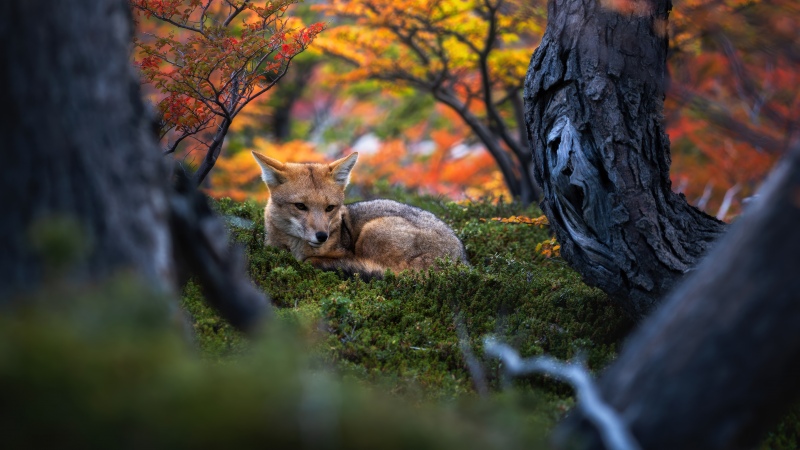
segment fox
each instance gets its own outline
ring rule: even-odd
[[[358,157],[357,151],[330,163],[296,163],[282,162],[254,151],[253,155],[261,169],[262,179],[270,192],[264,215],[267,245],[287,250],[299,261],[304,261],[321,270],[339,272],[348,278],[357,274],[361,279],[368,280],[383,277],[387,270],[396,274],[406,270],[419,271],[432,267],[437,259],[449,259],[461,264],[469,264],[464,245],[451,228],[433,214],[417,207],[386,199],[371,200],[345,204],[345,190]]]

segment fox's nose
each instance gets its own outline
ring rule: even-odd
[[[325,242],[327,240],[328,236],[328,234],[324,232],[316,232],[315,236],[318,242],[321,243]]]

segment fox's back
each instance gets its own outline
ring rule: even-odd
[[[351,203],[346,205],[352,221],[357,226],[362,225],[370,221],[380,218],[393,216],[400,217],[421,228],[435,229],[439,229],[443,231],[450,232],[450,228],[433,214],[420,208],[405,204],[396,201],[384,199],[378,199]]]
[[[455,261],[467,262],[466,254],[463,245],[451,228],[433,214],[420,208],[390,200],[380,199],[353,203],[346,205],[349,218],[347,222],[355,239],[356,253],[369,253],[373,257],[384,255],[388,258],[393,254],[392,248],[402,247],[406,249],[406,254],[424,254],[431,257],[426,259],[449,257]],[[373,237],[377,231],[381,236],[380,240]]]

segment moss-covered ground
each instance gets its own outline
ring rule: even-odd
[[[287,253],[263,246],[262,205],[218,201],[216,207],[229,223],[232,240],[245,248],[253,281],[272,297],[275,313],[261,337],[249,339],[236,332],[205,304],[195,283],[187,285],[179,305],[151,292],[125,274],[101,286],[81,287],[56,279],[0,321],[0,407],[6,420],[0,421],[0,437],[10,448],[37,447],[58,441],[62,447],[111,447],[438,448],[538,448],[551,427],[574,402],[570,388],[541,376],[507,381],[495,361],[483,356],[482,337],[491,334],[517,348],[525,357],[546,353],[566,360],[583,353],[593,371],[610,363],[633,324],[598,290],[587,286],[559,258],[546,258],[535,251],[537,244],[549,238],[546,228],[492,221],[491,217],[539,216],[539,210],[502,202],[454,203],[392,191],[388,195],[434,212],[453,227],[465,243],[471,266],[458,266],[444,262],[434,270],[370,281],[347,279],[297,262]],[[769,437],[763,448],[796,448],[798,431],[796,416],[790,415]],[[465,360],[464,344],[484,370],[476,381]],[[476,383],[490,387],[486,398],[476,394]]]

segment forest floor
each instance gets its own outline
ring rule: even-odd
[[[178,309],[124,274],[103,286],[75,287],[56,280],[30,302],[31,308],[0,318],[0,384],[7,387],[3,403],[15,410],[17,419],[0,426],[5,442],[31,447],[54,439],[83,446],[162,447],[275,446],[329,448],[544,448],[547,433],[575,402],[571,388],[544,376],[507,379],[497,361],[483,354],[483,339],[490,335],[513,346],[524,356],[547,354],[566,360],[581,355],[595,373],[612,361],[634,325],[600,290],[586,286],[562,259],[547,252],[550,236],[546,227],[496,221],[491,218],[538,217],[539,209],[501,201],[452,202],[383,188],[379,194],[430,210],[448,223],[464,242],[471,266],[442,263],[436,270],[369,281],[343,278],[295,261],[289,253],[264,246],[263,205],[222,200],[214,203],[229,224],[232,240],[245,248],[253,281],[272,297],[275,313],[260,337],[248,339],[233,329],[205,304],[196,284],[186,286]],[[797,407],[765,440],[763,449],[797,448],[800,424]],[[470,354],[483,373],[470,372],[465,354]],[[36,308],[57,298],[57,307]]]

